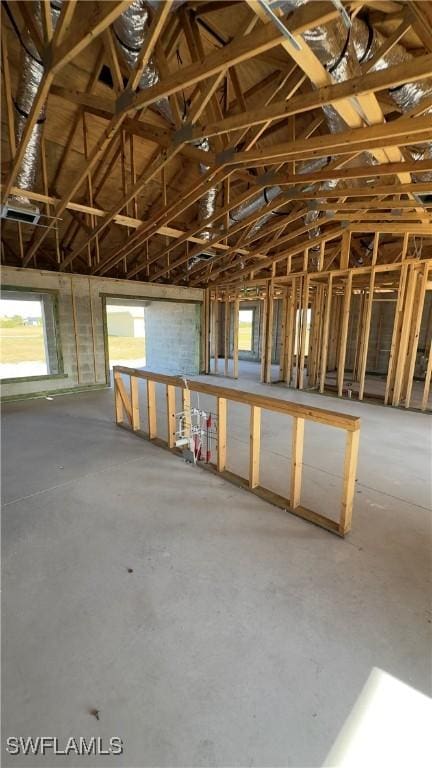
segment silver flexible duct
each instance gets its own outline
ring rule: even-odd
[[[199,200],[198,205],[198,219],[200,223],[204,223],[214,215],[216,208],[216,200],[220,186],[211,187]],[[208,227],[200,231],[198,236],[206,240],[210,240],[213,232],[213,226],[211,223]],[[207,152],[210,151],[210,144],[208,138],[205,138],[200,141],[194,143],[194,145],[203,151]],[[211,168],[204,163],[200,163],[200,171],[201,175],[205,175]]]
[[[419,82],[412,82],[389,90],[390,96],[404,114],[420,105],[423,100],[432,97],[432,79],[428,78]],[[353,40],[359,60],[369,61],[383,45],[385,38],[375,29],[370,30],[365,23],[360,20],[355,21]],[[410,61],[414,58],[402,45],[397,44],[376,63],[372,69],[376,71]],[[432,141],[423,147],[411,147],[407,148],[414,160],[428,159],[432,157]],[[432,173],[428,172],[414,177],[415,181],[432,181]],[[366,34],[369,41],[371,37],[369,48],[365,43]],[[432,114],[430,107],[424,114]]]
[[[304,32],[303,37],[322,64],[329,71],[336,82],[341,82],[360,74],[360,66],[372,58],[383,45],[385,38],[375,29],[370,28],[366,23],[357,17],[353,19],[350,30],[345,26],[342,16],[326,24]],[[404,113],[418,106],[423,100],[432,95],[432,79],[426,79],[419,82],[409,83],[393,89],[389,89],[390,96]],[[413,57],[402,45],[397,44],[376,63],[372,70],[386,69],[391,66],[411,61]],[[339,132],[344,126],[343,121],[331,106],[325,106],[324,110],[332,132]],[[280,6],[285,14],[304,4],[308,0],[284,0],[273,5]],[[414,157],[432,157],[432,141],[424,151],[410,150]],[[430,180],[432,175],[422,174],[422,180]],[[430,108],[427,113],[432,113]]]
[[[360,74],[360,65],[374,56],[384,42],[384,37],[376,30],[371,29],[362,21],[356,18],[352,20],[351,30],[347,28],[341,16],[331,22],[314,28],[303,33],[303,37],[317,57],[330,73],[336,82],[341,82]],[[422,99],[432,95],[432,80],[427,80],[417,83],[410,83],[390,91],[391,96],[402,111],[406,112],[421,103]],[[237,223],[276,197],[282,192],[278,186],[267,190],[252,201],[245,204],[232,213],[232,220]],[[413,58],[401,45],[397,45],[375,65],[374,69],[383,69]],[[323,107],[329,129],[333,133],[342,132],[346,127],[344,122],[331,105]],[[320,215],[319,211],[311,209],[304,217],[305,225],[317,221],[317,226],[309,231],[309,238],[315,238],[321,233],[318,224]],[[279,7],[286,14],[304,4],[308,0],[284,0],[272,4],[272,8]],[[411,148],[410,152],[414,158],[421,159],[432,156],[432,143],[422,150]],[[298,165],[297,171],[299,174],[317,170],[317,161],[308,161]],[[269,212],[255,224],[253,231],[262,227],[273,214]],[[374,164],[375,160],[369,153],[362,153],[361,158],[364,163]],[[322,187],[327,190],[336,188],[337,182],[329,179]],[[432,180],[432,174],[421,174],[421,181]],[[321,160],[322,168],[329,161]]]
[[[242,221],[246,218],[255,213],[270,203],[282,193],[282,188],[278,186],[274,186],[263,189],[256,198],[252,200],[240,205],[229,213],[230,226]],[[252,227],[251,234],[261,228],[274,214],[270,211],[257,220]]]
[[[22,54],[20,79],[18,85],[15,107],[17,115],[15,126],[16,143],[20,143],[35,98],[44,73],[44,67],[29,31],[25,29],[23,40],[24,47]],[[44,103],[41,109],[37,120],[33,128],[20,166],[16,176],[16,186],[22,189],[33,190],[35,186],[39,160],[43,127],[45,119],[46,103]],[[53,29],[56,25],[61,12],[61,1],[59,0],[55,4],[51,2],[51,12]],[[42,27],[40,1],[34,4],[34,17],[42,35]],[[31,203],[24,195],[14,198],[22,203]]]
[[[130,69],[134,67],[149,28],[149,6],[156,10],[159,5],[158,0],[134,0],[128,8],[114,23],[114,32],[117,45]],[[215,187],[209,189],[199,201],[198,210],[198,218],[203,224],[214,215],[216,208],[216,200],[219,188]],[[143,90],[156,84],[160,79],[158,69],[151,59],[140,78],[139,88]],[[161,115],[170,123],[174,123],[171,107],[166,97],[155,102],[154,106]],[[194,144],[204,152],[210,151],[210,141],[206,138]],[[211,224],[209,227],[200,232],[199,236],[208,241],[212,234]],[[201,175],[205,175],[210,168],[203,163],[199,163],[199,168]],[[175,10],[186,0],[177,0],[171,3],[170,10]]]
[[[150,21],[149,4],[141,0],[134,0],[128,8],[115,20],[113,25],[115,40],[118,48],[129,68],[133,69],[138,59],[139,54],[146,37]],[[139,87],[142,91],[158,83],[160,78],[154,61],[150,59],[141,76]],[[164,118],[172,123],[172,115],[168,99],[161,99],[154,103],[155,107]]]

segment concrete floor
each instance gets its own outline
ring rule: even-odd
[[[386,386],[386,375],[367,375],[365,381],[364,400],[383,405]],[[259,363],[241,360],[239,371],[242,380],[254,381],[259,382],[261,374]],[[421,410],[425,383],[424,380],[414,380],[410,400],[410,408]],[[337,396],[337,371],[329,371],[326,377],[325,386],[328,396]],[[350,388],[352,392],[352,399],[357,399],[360,383],[351,381],[352,377],[347,370],[344,379],[344,399],[348,399],[345,391]],[[272,364],[271,369],[271,379],[273,383],[278,383],[280,378],[280,365]],[[219,358],[218,375],[224,372],[224,358]],[[432,387],[427,402],[427,410],[432,410]],[[229,359],[229,372],[232,373],[233,359]],[[306,368],[304,379],[306,389],[308,380]],[[214,371],[214,358],[211,358],[211,370]],[[400,407],[404,407],[403,399]],[[293,376],[295,371],[294,365]]]
[[[320,766],[355,702],[372,668],[378,667],[427,694],[431,683],[430,545],[431,534],[430,499],[431,419],[426,415],[297,392],[274,386],[270,394],[362,416],[362,432],[353,530],[345,541],[310,525],[114,426],[112,392],[106,391],[7,404],[3,412],[3,693],[3,742],[7,736],[120,736],[125,746],[123,757],[5,757],[2,765],[231,766]],[[336,431],[317,425],[307,425],[303,505],[337,516],[343,443]],[[262,484],[287,493],[291,428],[278,415],[264,415]],[[229,409],[229,468],[245,474],[248,454],[248,411],[241,405]],[[255,373],[243,363],[239,382],[212,377],[212,381],[258,392],[270,389],[252,380]],[[99,710],[99,721],[89,712]]]

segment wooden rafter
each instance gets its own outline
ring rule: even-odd
[[[39,204],[53,217],[43,229],[22,229],[18,239],[24,267],[45,262],[98,275],[125,275],[129,278],[199,285],[214,284],[237,275],[239,280],[275,276],[308,263],[312,240],[320,252],[321,269],[330,264],[335,268],[360,255],[359,236],[382,233],[374,258],[378,267],[387,252],[385,241],[405,234],[406,247],[392,257],[405,260],[409,233],[423,234],[425,253],[431,254],[430,152],[420,160],[411,148],[430,145],[432,132],[431,97],[415,102],[407,112],[392,103],[391,91],[409,83],[421,83],[432,77],[432,43],[427,26],[432,13],[427,3],[396,4],[374,3],[374,16],[381,13],[385,30],[380,47],[345,81],[335,83],[301,33],[338,19],[339,11],[332,2],[306,2],[281,20],[301,47],[298,51],[255,1],[242,2],[241,24],[234,23],[239,3],[193,1],[173,11],[167,2],[151,13],[149,25],[133,71],[125,64],[113,24],[130,5],[130,0],[66,1],[54,29],[49,0],[42,0],[40,20],[27,0],[8,3],[16,27],[30,37],[45,70],[21,135],[16,136],[14,98],[20,41],[7,19],[2,28],[2,59],[5,130],[11,158],[3,164],[2,200],[17,194]],[[17,190],[15,180],[40,113],[47,108],[40,185],[32,190]],[[270,187],[281,187],[279,195],[239,222],[234,212]],[[417,51],[403,63],[381,68],[382,59],[401,44],[411,45],[418,39]],[[205,223],[206,235],[196,207],[208,190],[217,190],[216,206]],[[323,108],[331,106],[345,122],[346,128],[335,134],[326,129]],[[147,89],[138,88],[144,71],[149,65],[157,69],[156,83]],[[319,237],[313,237],[316,226],[302,221],[312,206],[319,216]],[[344,3],[352,15],[362,16],[367,3]],[[161,98],[171,104],[172,123],[158,107]],[[320,170],[304,169],[303,163],[323,158]],[[257,221],[272,213],[283,213],[257,229]],[[205,248],[215,254],[207,261],[198,259]],[[4,242],[10,238],[13,224],[5,224]],[[363,162],[365,151],[374,159],[370,166]],[[207,152],[199,144],[205,139],[211,142]],[[56,133],[57,111],[62,128]]]

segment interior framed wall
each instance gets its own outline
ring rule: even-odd
[[[211,320],[213,349],[217,340],[219,350],[226,350],[226,345],[221,346],[221,336],[225,337],[224,318],[232,316],[232,311],[225,308],[243,304],[245,291],[251,290],[260,306],[260,338],[259,357],[254,359],[262,363],[256,377],[266,383],[284,382],[288,386],[362,400],[366,397],[385,404],[430,410],[430,385],[432,374],[432,282],[431,278],[432,259],[405,259],[397,262],[318,272],[300,272],[263,281],[255,280],[240,286],[220,286],[212,292],[210,304],[212,316],[218,321]],[[241,352],[231,345],[234,371]],[[279,365],[279,374],[271,371],[275,363]]]

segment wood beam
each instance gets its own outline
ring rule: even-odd
[[[269,25],[267,25],[230,43],[222,49],[209,54],[204,60],[182,68],[160,82],[132,98],[130,103],[121,108],[127,112],[133,111],[148,106],[158,100],[178,91],[194,85],[220,72],[256,56],[277,46],[284,42],[286,38],[281,31]],[[307,29],[320,23],[325,23],[337,17],[339,12],[329,3],[325,3],[326,9],[321,8],[316,4],[309,4],[302,6],[292,13],[287,23],[287,27],[292,31],[299,34]]]
[[[121,127],[125,117],[124,113],[113,117],[100,138],[92,150],[87,161],[83,163],[82,167],[55,210],[55,216],[60,217],[69,202],[77,192],[87,177],[88,173],[92,171],[99,159],[103,156],[113,137]],[[126,89],[127,93],[137,87],[141,78],[142,70],[151,57],[154,46],[162,29],[170,9],[168,3],[163,3],[154,16],[136,63],[135,69],[131,74]],[[51,222],[45,229],[41,230],[35,242],[27,253],[24,262],[24,267],[29,263],[48,234],[54,224]],[[119,11],[117,15],[121,14],[124,3],[116,3],[106,2],[104,6],[109,6],[106,10],[107,14]],[[127,0],[126,7],[130,6],[130,0]],[[60,19],[56,29],[56,34],[60,23]],[[66,5],[66,8],[70,5],[71,0]],[[9,185],[11,180],[9,177]],[[53,44],[55,39],[54,35]]]
[[[320,157],[324,157],[328,154],[346,154],[357,150],[360,152],[364,150],[372,151],[376,146],[384,146],[392,142],[402,145],[429,142],[432,129],[432,116],[425,116],[413,119],[400,118],[389,123],[376,125],[344,131],[336,134],[328,134],[316,137],[300,142],[288,142],[277,145],[270,145],[263,149],[247,152],[238,152],[231,162],[249,166],[267,165],[271,162],[277,162],[282,159],[289,160],[302,160]]]
[[[282,119],[328,105],[333,105],[341,99],[351,98],[374,91],[379,91],[394,87],[410,82],[420,81],[432,76],[432,53],[408,62],[347,80],[340,83],[326,85],[309,93],[294,97],[287,101],[279,101],[266,107],[244,110],[241,114],[228,117],[219,122],[211,123],[204,123],[198,128],[192,130],[191,136],[194,140],[270,121]]]

